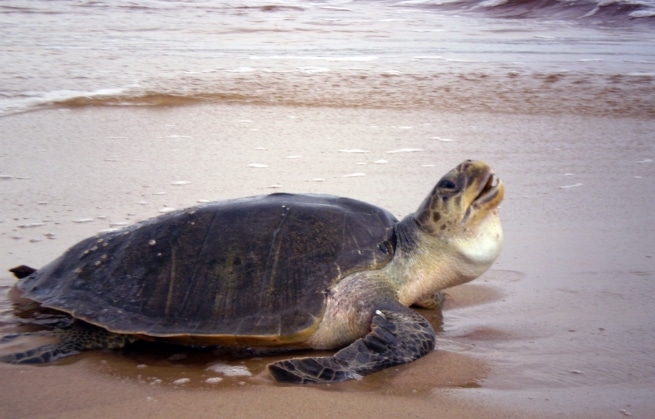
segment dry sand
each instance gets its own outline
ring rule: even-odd
[[[500,208],[506,234],[505,250],[491,271],[471,284],[449,290],[444,313],[424,312],[438,327],[439,350],[416,362],[369,376],[360,381],[327,386],[287,386],[274,383],[265,373],[266,359],[217,358],[210,353],[146,346],[119,352],[92,352],[43,367],[0,365],[0,417],[462,417],[648,417],[655,409],[652,391],[655,380],[655,310],[652,305],[655,240],[655,152],[652,135],[655,121],[619,118],[513,116],[486,114],[450,114],[414,111],[238,106],[194,106],[171,108],[89,108],[42,111],[0,118],[0,267],[9,268],[21,263],[41,267],[74,243],[101,230],[153,216],[169,208],[182,208],[198,202],[280,191],[332,193],[362,199],[387,208],[400,217],[412,212],[442,174],[467,157],[490,163],[506,184],[506,199]],[[0,273],[2,331],[16,329],[6,294],[14,279]],[[226,376],[219,366],[226,363],[249,371],[253,376]],[[26,337],[12,347],[35,344]],[[223,378],[216,384],[206,382],[211,377]]]

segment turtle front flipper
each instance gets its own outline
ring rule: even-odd
[[[4,336],[0,341],[1,344],[18,337],[34,335],[52,337],[56,338],[57,342],[40,346],[20,352],[10,354],[0,357],[0,362],[15,364],[38,364],[50,362],[88,350],[95,349],[116,349],[121,348],[135,340],[133,336],[116,334],[96,326],[80,322],[76,322],[68,327],[45,331]]]
[[[431,352],[435,347],[435,333],[429,322],[415,311],[399,305],[391,309],[376,310],[371,323],[371,331],[364,337],[359,339],[336,353],[331,357],[317,357],[297,358],[275,362],[268,365],[268,370],[277,381],[300,384],[339,382],[357,378],[396,365],[411,362]]]

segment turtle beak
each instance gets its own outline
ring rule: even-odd
[[[504,185],[492,169],[486,163],[479,161],[471,161],[469,160],[462,163],[458,168],[460,172],[466,179],[466,188],[463,194],[465,202],[467,206],[464,210],[464,214],[461,223],[467,223],[474,222],[497,208],[504,196]]]
[[[498,206],[502,200],[504,195],[504,184],[490,168],[483,176],[483,178],[479,185],[476,197],[473,200],[472,205],[473,205],[479,208],[483,208],[492,209]]]

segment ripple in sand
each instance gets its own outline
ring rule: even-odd
[[[252,163],[248,165],[250,166],[248,167],[255,168],[266,168],[269,166],[265,164],[256,163]]]
[[[360,149],[342,149],[338,151],[342,153],[369,153],[369,151],[368,150]]]
[[[456,141],[454,139],[444,138],[437,136],[431,137],[432,140],[435,140],[443,142],[452,142]]]
[[[107,233],[114,232],[119,230],[119,228],[105,228],[107,229],[102,229],[97,231],[98,234],[102,234]]]
[[[92,218],[81,218],[79,219],[73,220],[74,223],[87,223],[92,222],[95,220]]]
[[[191,184],[191,182],[189,181],[181,180],[179,181],[175,181],[171,182],[171,185],[177,186],[181,186]]]
[[[160,213],[168,213],[174,211],[175,209],[171,207],[164,207],[159,210]]]
[[[342,177],[346,178],[355,177],[362,177],[367,175],[365,173],[357,172],[358,173],[354,173],[343,175]]]
[[[395,153],[405,153],[418,152],[423,151],[422,149],[414,148],[400,148],[402,149],[391,150],[386,152],[392,154]]]
[[[583,186],[583,183],[574,183],[576,184],[564,185],[563,185],[558,188],[563,189],[569,189]]]
[[[33,222],[35,223],[30,223],[18,225],[18,228],[24,229],[29,228],[33,228],[38,227],[45,226],[45,223],[39,222]]]
[[[190,136],[184,135],[179,135],[173,134],[161,138],[176,139],[191,139],[194,137]]]

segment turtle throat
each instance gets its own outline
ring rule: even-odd
[[[395,229],[396,243],[395,255],[391,263],[386,267],[388,280],[392,282],[397,290],[399,301],[403,304],[409,306],[432,296],[438,291],[473,280],[486,271],[497,257],[502,240],[495,228],[491,228],[488,246],[483,243],[470,243],[471,239],[477,242],[480,238],[453,237],[445,239],[428,234],[417,225],[412,216],[408,216],[396,225]],[[486,254],[477,254],[478,251]]]

